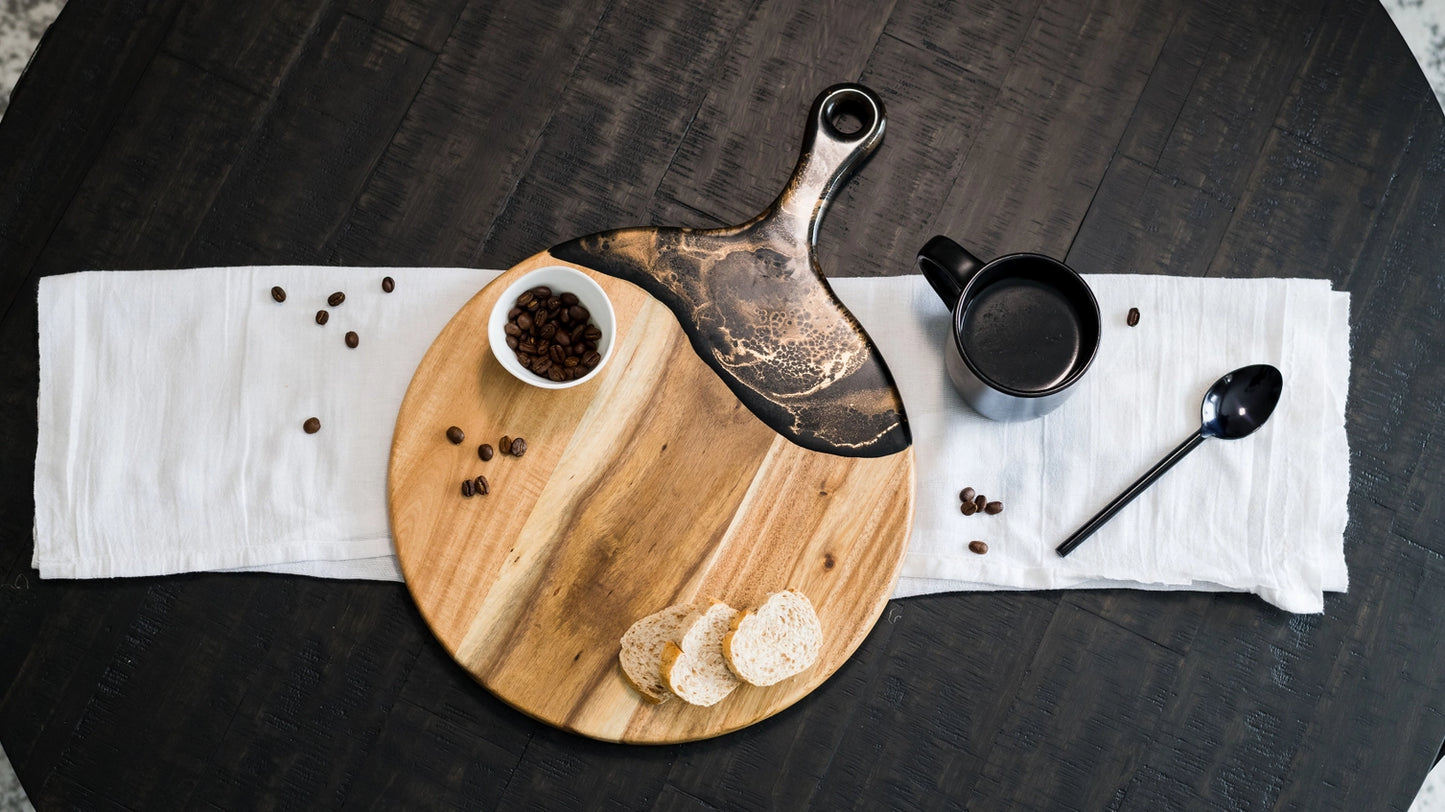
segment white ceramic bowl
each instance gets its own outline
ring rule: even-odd
[[[611,354],[616,330],[615,312],[605,292],[592,278],[572,268],[564,266],[546,266],[529,272],[517,278],[503,290],[491,312],[488,325],[488,339],[495,357],[506,370],[523,382],[543,389],[565,389],[593,380],[605,366]],[[505,329],[507,315],[521,293],[544,284],[556,294],[569,293],[576,295],[581,306],[589,311],[591,320],[602,332],[596,351],[601,355],[601,361],[589,373],[574,380],[555,382],[522,366],[513,350],[507,346]]]

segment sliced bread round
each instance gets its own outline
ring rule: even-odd
[[[822,634],[821,625],[812,603],[803,593],[790,589],[772,594],[757,608],[739,614],[722,642],[724,657],[731,671],[741,680],[754,686],[769,686],[801,672],[813,665],[820,653]]]
[[[622,636],[619,658],[623,674],[629,683],[650,702],[661,703],[674,696],[663,682],[661,667],[662,652],[666,644],[681,639],[682,624],[700,607],[687,603],[674,605],[636,621]]]
[[[661,670],[664,683],[671,692],[693,705],[710,706],[723,699],[737,687],[738,681],[724,660],[721,643],[738,613],[724,602],[714,601],[698,611],[694,611],[683,623],[680,641],[665,643],[661,657]]]

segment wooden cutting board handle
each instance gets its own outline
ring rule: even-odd
[[[803,138],[800,157],[789,182],[776,201],[759,216],[764,221],[796,222],[804,225],[810,251],[816,247],[819,228],[827,209],[836,194],[877,149],[884,137],[886,118],[882,100],[871,89],[855,84],[837,84],[822,92],[810,109]]]
[[[817,261],[815,247],[821,220],[838,189],[879,145],[885,130],[884,106],[876,94],[861,85],[839,84],[824,90],[810,108],[799,160],[782,193],[765,211],[741,225],[719,229],[631,228],[590,235],[549,249],[552,257],[637,284],[672,310],[698,354],[759,419],[793,442],[813,450],[848,456],[889,456],[909,447],[911,440],[901,400],[884,361],[864,329],[834,295]]]

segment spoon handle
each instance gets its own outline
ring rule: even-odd
[[[1153,467],[1071,535],[1055,549],[1060,557],[1066,556],[1107,522],[1121,509],[1147,488],[1181,459],[1201,444],[1205,439],[1202,432],[1196,432],[1158,462]]]

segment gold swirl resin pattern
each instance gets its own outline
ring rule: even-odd
[[[817,265],[814,250],[818,226],[829,202],[846,177],[881,142],[883,123],[881,100],[859,86],[838,86],[825,91],[814,104],[799,163],[785,191],[767,210],[744,225],[721,229],[635,228],[604,232],[573,240],[550,249],[552,256],[637,284],[671,309],[699,355],[757,417],[784,436],[806,448],[848,456],[886,456],[906,449],[911,441],[902,403],[888,368],[862,326],[833,294]],[[841,110],[865,122],[858,132],[842,134],[831,120]]]

